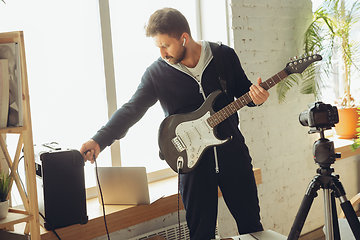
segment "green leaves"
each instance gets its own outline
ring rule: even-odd
[[[314,80],[325,73],[318,72],[322,69],[320,67],[322,63],[320,62],[315,62],[309,66],[300,74],[292,74],[287,77],[278,83],[277,87],[278,101],[282,103],[285,99],[287,92],[295,85],[301,85],[301,90],[299,91],[303,94],[314,94],[316,98],[320,97],[320,92],[319,90],[322,85],[326,85],[322,81],[322,79],[317,79],[316,81]]]
[[[297,84],[298,85],[300,80],[301,74],[294,74],[290,75],[278,83],[277,87],[277,91],[278,97],[279,102],[283,102],[285,100],[286,94],[293,86],[295,84]]]
[[[345,67],[345,76],[343,80],[345,88],[343,91],[347,96],[350,91],[350,79],[353,71],[360,71],[360,57],[359,44],[351,31],[356,31],[355,24],[360,20],[360,0],[358,0],[351,4],[346,5],[344,0],[325,0],[323,4],[313,13],[313,19],[311,23],[304,33],[303,44],[305,53],[309,55],[315,52],[321,55],[324,60],[320,63],[315,63],[310,66],[300,75],[295,77],[291,75],[283,81],[281,85],[277,87],[278,97],[280,101],[284,100],[286,94],[294,84],[301,84],[301,93],[308,94],[314,94],[318,100],[321,95],[321,88],[326,85],[330,75],[334,71],[332,61],[333,56],[336,54],[341,62],[342,60]]]
[[[6,201],[8,195],[11,188],[12,179],[9,174],[5,174],[5,172],[1,172],[0,175],[0,202]]]

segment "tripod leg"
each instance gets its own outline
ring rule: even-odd
[[[334,191],[336,195],[334,195],[340,199],[340,205],[345,214],[345,216],[353,233],[354,237],[358,240],[360,240],[360,223],[358,218],[350,202],[346,197],[345,195],[345,191],[341,183],[341,182],[336,179],[333,179],[333,185],[331,186]]]
[[[287,239],[288,240],[296,240],[298,239],[305,222],[306,218],[308,214],[314,199],[317,195],[317,191],[320,187],[320,185],[317,180],[317,178],[316,178],[312,180],[307,189],[306,193],[299,208],[298,212],[292,225],[291,230]]]
[[[324,203],[325,221],[325,236],[326,240],[333,240],[334,238],[333,233],[333,223],[332,210],[332,206],[330,189],[326,188],[328,189],[324,189]]]
[[[335,200],[335,195],[333,191],[331,194],[331,198],[332,214],[333,232],[334,240],[340,240],[339,226],[337,212]]]
[[[340,197],[341,204],[340,204],[345,214],[347,220],[353,233],[353,234],[357,240],[360,240],[360,225],[359,220],[349,200],[346,199],[346,197],[342,197],[341,199]]]
[[[336,207],[335,200],[334,192],[332,192],[329,188],[325,188],[324,191],[324,200],[325,220],[325,239],[328,240],[340,240],[339,228],[339,224],[338,224]]]

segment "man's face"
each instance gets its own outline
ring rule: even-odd
[[[180,62],[184,59],[186,53],[186,49],[183,45],[183,38],[178,39],[171,37],[170,37],[166,34],[162,34],[154,37],[153,38],[154,41],[156,46],[159,47],[160,51],[161,57],[170,64],[176,64]]]

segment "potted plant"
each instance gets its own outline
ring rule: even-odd
[[[324,86],[330,75],[336,73],[337,66],[333,61],[335,56],[338,56],[340,65],[343,66],[343,75],[338,77],[343,80],[342,98],[334,103],[338,106],[340,122],[336,126],[337,135],[341,134],[342,129],[338,129],[343,121],[348,127],[352,121],[353,126],[352,133],[348,133],[342,138],[354,138],[356,133],[357,115],[355,100],[352,98],[350,89],[351,78],[355,72],[360,72],[357,62],[360,58],[360,51],[358,51],[358,44],[355,43],[356,37],[353,32],[357,29],[355,25],[358,21],[360,16],[360,2],[358,0],[351,4],[346,5],[344,0],[324,0],[324,2],[313,14],[313,19],[306,31],[304,35],[303,45],[306,53],[318,52],[323,57],[323,61],[312,65],[302,74],[301,78],[291,75],[277,86],[278,97],[281,102],[284,98],[287,91],[296,83],[302,82],[301,92],[305,94],[314,94],[317,99],[321,97],[320,89]],[[343,113],[350,112],[351,116],[344,121]]]
[[[9,205],[8,196],[11,188],[12,180],[11,176],[3,171],[0,174],[0,219],[4,218],[7,216]]]

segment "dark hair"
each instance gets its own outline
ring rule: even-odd
[[[176,38],[180,38],[183,33],[186,32],[191,36],[190,28],[188,23],[186,19],[178,10],[171,8],[165,8],[155,11],[150,17],[148,23],[145,27],[146,31],[146,37],[153,37],[160,34],[166,34],[172,37]]]

